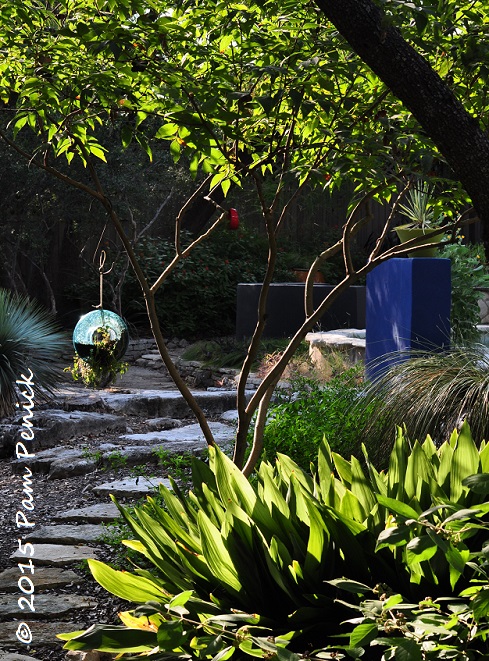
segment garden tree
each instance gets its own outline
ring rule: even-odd
[[[453,170],[455,177],[462,183],[483,223],[483,232],[486,254],[489,259],[489,155],[487,82],[489,77],[489,50],[485,39],[489,23],[486,4],[482,2],[461,3],[450,0],[441,0],[435,4],[406,2],[384,3],[382,10],[370,0],[315,0],[316,4],[362,59],[414,116]]]
[[[98,266],[100,245],[110,252],[110,263],[116,260],[120,245],[110,224],[105,221],[103,209],[81,191],[70,188],[42,170],[26,167],[25,160],[13,153],[9,146],[0,141],[0,186],[3,192],[0,222],[2,237],[0,244],[0,281],[2,285],[34,297],[60,316],[65,326],[73,323],[77,317],[76,301],[93,303],[89,285],[93,281],[93,291],[98,288]],[[163,234],[171,232],[172,218],[195,186],[185,166],[173,163],[168,150],[159,150],[152,164],[137,145],[125,150],[120,146],[120,130],[110,125],[104,132],[103,138],[111,152],[110,165],[106,165],[100,173],[104,187],[108,191],[119,215],[124,219],[126,231],[141,237],[156,233]],[[120,288],[116,278],[105,278],[106,303],[116,310],[120,310]],[[75,178],[84,176],[84,169],[81,163],[72,162],[71,175]],[[30,137],[30,146],[35,147],[35,136],[24,135],[24,140]],[[121,263],[120,272],[125,271]]]
[[[197,197],[206,192],[211,200],[219,187],[225,196],[232,183],[239,185],[247,178],[254,183],[270,247],[258,312],[258,320],[241,373],[236,396],[239,415],[234,460],[248,475],[259,456],[268,404],[284,368],[305,335],[342,291],[386,258],[405,254],[412,246],[382,249],[396,210],[397,201],[366,263],[355,269],[349,248],[356,232],[369,219],[367,201],[389,199],[400,189],[401,198],[415,177],[433,174],[433,158],[442,159],[428,136],[379,79],[350,50],[331,25],[321,26],[322,17],[317,6],[292,2],[233,3],[214,1],[166,4],[164,12],[154,0],[104,0],[94,3],[83,0],[66,0],[54,5],[14,0],[0,10],[0,40],[4,57],[0,66],[0,92],[5,120],[0,137],[30,163],[92,197],[102,205],[116,230],[140,284],[154,338],[168,370],[196,416],[210,445],[214,442],[207,420],[169,357],[155,307],[155,295],[177,264],[226,220],[228,210],[216,201],[217,218],[188,245],[181,240],[182,219]],[[344,226],[343,238],[334,245],[323,246],[311,267],[305,289],[306,320],[247,404],[244,390],[265,326],[267,297],[277,258],[277,238],[291,203],[307,184],[333,189],[348,178],[357,185],[357,196]],[[119,128],[123,147],[137,142],[151,158],[150,137],[165,140],[176,162],[184,152],[199,185],[175,219],[175,258],[152,280],[141,267],[133,242],[124,230],[118,210],[102,181],[103,162],[112,157],[99,128],[109,123]],[[312,278],[325,259],[342,250],[346,275],[317,310],[312,305]],[[456,210],[468,198],[460,186],[436,176],[449,227],[457,225]],[[23,137],[27,129],[39,137],[36,149],[27,149]],[[245,466],[248,432],[255,414],[253,447]],[[82,176],[73,176],[75,159],[86,166]],[[281,199],[286,186],[296,185],[289,199]]]

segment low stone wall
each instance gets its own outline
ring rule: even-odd
[[[211,387],[228,388],[235,388],[238,374],[238,370],[227,368],[212,368],[199,361],[187,361],[179,358],[176,363],[180,373],[190,387],[202,387],[207,388]]]
[[[132,364],[148,355],[149,364],[144,366],[153,367],[150,363],[153,357],[157,359],[159,358],[159,353],[154,338],[139,338],[135,339],[130,339],[127,351],[124,356],[124,360]],[[172,339],[166,341],[167,348],[171,354],[177,354],[187,347],[189,344],[186,340]]]
[[[202,362],[183,360],[179,355],[188,344],[185,340],[171,340],[167,345],[170,353],[180,373],[188,385],[195,388],[236,388],[239,374],[238,369],[211,367]],[[148,339],[131,341],[127,352],[124,358],[128,362],[147,369],[166,370],[154,340]],[[252,375],[248,381],[247,388],[253,388],[261,381]]]
[[[124,360],[130,363],[134,363],[146,353],[157,350],[156,343],[154,338],[141,338],[139,339],[130,339],[127,350],[124,356]]]
[[[489,325],[489,289],[482,289],[478,289],[481,295],[481,297],[478,302],[480,311],[480,323],[483,325]]]

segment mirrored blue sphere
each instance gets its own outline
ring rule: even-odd
[[[127,326],[124,320],[118,315],[112,311],[101,309],[97,309],[86,314],[79,320],[75,327],[73,334],[73,343],[76,353],[83,359],[88,358],[94,346],[96,341],[100,339],[100,328],[106,329],[110,335],[110,339],[117,342],[116,346],[115,357],[118,361],[124,355],[127,349],[129,340],[129,335]]]

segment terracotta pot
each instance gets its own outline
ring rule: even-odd
[[[298,282],[306,282],[307,276],[310,269],[295,268],[291,270],[293,270],[295,277]],[[326,282],[323,275],[319,270],[315,275],[314,279],[314,283],[322,284]]]
[[[395,228],[395,230],[401,243],[401,244],[417,237],[422,237],[426,234],[432,232],[434,228],[425,229],[406,226],[399,226]],[[408,257],[436,257],[438,254],[438,247],[428,248],[411,252],[408,253]],[[423,243],[438,243],[444,239],[444,233],[439,233],[425,239]]]

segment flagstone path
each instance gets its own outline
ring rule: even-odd
[[[105,524],[119,520],[120,513],[108,496],[112,494],[125,503],[134,503],[155,490],[160,482],[170,487],[167,475],[158,464],[158,454],[198,454],[206,445],[198,424],[188,423],[190,410],[180,394],[157,384],[159,389],[90,392],[67,386],[56,396],[56,408],[36,411],[33,419],[35,438],[31,451],[35,456],[12,461],[13,450],[20,437],[21,424],[0,425],[0,454],[4,478],[0,485],[6,507],[6,529],[11,531],[10,549],[18,547],[17,538],[21,537],[21,547],[9,554],[0,566],[0,661],[57,661],[63,659],[84,659],[80,652],[67,657],[56,634],[85,628],[95,622],[107,596],[84,569],[84,562],[91,557],[105,560],[110,550],[102,538],[108,533]],[[211,427],[221,447],[231,446],[234,437],[235,391],[195,391],[196,397],[212,421]],[[22,511],[21,500],[26,497],[25,472],[31,472],[32,497],[36,503],[36,488],[46,490],[52,500],[51,508],[23,512],[28,522],[36,521],[34,526],[18,529],[12,524],[16,511]],[[71,489],[76,497],[78,507],[59,509],[57,502],[66,502],[66,495]],[[131,473],[132,466],[147,467],[147,477]],[[114,598],[113,613],[129,606]],[[30,645],[18,641],[22,633],[33,636]],[[93,656],[93,661],[98,661],[103,657]]]

